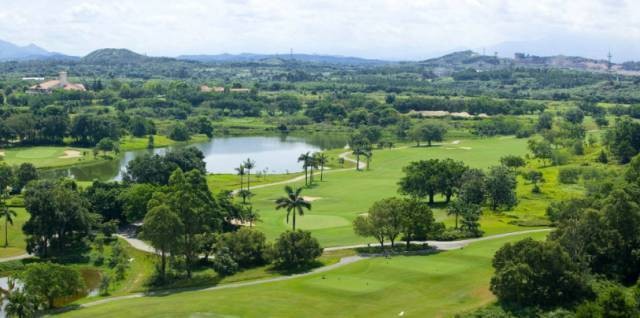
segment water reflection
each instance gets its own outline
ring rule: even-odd
[[[313,152],[327,149],[342,148],[346,143],[347,137],[343,135],[312,134],[302,137],[280,136],[226,137],[215,138],[203,143],[191,144],[204,152],[207,171],[211,173],[234,173],[237,166],[249,157],[257,163],[253,171],[265,173],[284,173],[302,171],[301,166],[297,161],[298,155],[308,151]],[[91,181],[95,179],[104,180],[121,180],[129,162],[138,156],[151,153],[164,154],[168,148],[128,151],[124,153],[118,158],[98,164],[45,171],[43,175],[47,177],[71,177],[81,181]]]

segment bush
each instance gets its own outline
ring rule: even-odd
[[[578,182],[580,178],[581,174],[581,170],[580,168],[572,167],[561,168],[558,175],[558,179],[560,183],[567,184],[574,184]]]
[[[176,141],[186,141],[190,139],[190,133],[188,129],[185,124],[181,123],[177,123],[171,127],[169,133],[169,138]]]
[[[557,166],[562,165],[566,165],[569,160],[569,154],[564,150],[554,150],[553,149],[551,158],[552,164]]]
[[[266,236],[261,232],[247,228],[242,228],[236,232],[225,233],[222,238],[222,244],[225,249],[226,247],[239,267],[245,268],[253,266],[263,265],[265,262]]]
[[[224,248],[215,254],[212,264],[213,269],[221,276],[226,276],[234,274],[238,271],[239,267],[238,264],[229,253],[228,249]]]
[[[285,269],[292,269],[301,268],[312,264],[316,258],[322,254],[322,249],[316,239],[312,237],[310,232],[306,231],[299,230],[295,231],[289,231],[282,233],[273,246],[271,253],[272,258],[276,266]]]

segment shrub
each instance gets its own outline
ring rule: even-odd
[[[553,150],[552,153],[551,158],[552,164],[557,166],[562,165],[566,165],[569,160],[569,154],[564,150]]]
[[[223,248],[215,254],[212,264],[213,269],[221,276],[225,276],[235,274],[239,268],[238,264],[229,253],[228,249]]]
[[[227,248],[230,254],[239,267],[247,268],[246,267],[261,265],[265,263],[266,236],[261,232],[247,228],[242,228],[236,232],[225,233],[222,238],[222,243],[223,247]]]
[[[581,171],[580,168],[572,167],[561,168],[558,175],[558,179],[560,183],[567,184],[573,184],[577,183],[581,175]]]
[[[312,237],[310,232],[306,231],[298,230],[296,231],[289,231],[282,233],[275,243],[271,252],[273,260],[277,267],[288,269],[295,269],[310,265],[314,260],[322,254],[322,249],[316,239]]]

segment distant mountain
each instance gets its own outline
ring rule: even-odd
[[[107,49],[100,49],[92,52],[85,56],[80,59],[80,62],[86,64],[137,64],[146,62],[150,61],[155,58],[149,57],[139,54],[127,49],[105,48]]]
[[[0,61],[22,61],[31,60],[54,59],[64,60],[75,59],[73,57],[58,53],[48,51],[40,47],[33,44],[30,44],[26,46],[19,46],[6,41],[0,40]]]
[[[177,57],[178,59],[195,61],[209,63],[221,63],[244,62],[265,62],[269,63],[275,61],[282,61],[284,62],[293,60],[298,62],[317,63],[344,65],[377,65],[391,63],[390,61],[379,60],[354,57],[331,55],[303,54],[255,54],[251,53],[229,54],[228,53],[215,55],[182,55]]]

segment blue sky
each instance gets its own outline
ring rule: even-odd
[[[584,55],[604,56],[610,48],[618,58],[632,59],[640,50],[636,42],[640,42],[640,1],[624,0],[529,1],[471,0],[328,0],[324,1],[308,0],[238,0],[234,1],[188,0],[111,0],[107,1],[81,0],[33,0],[25,1],[3,0],[0,15],[0,38],[22,45],[35,43],[50,50],[81,56],[95,49],[107,47],[125,47],[150,55],[207,54],[252,52],[259,53],[281,53],[293,48],[294,52],[347,55],[391,59],[420,59],[460,49],[506,50],[499,55],[511,54],[502,43],[519,43],[531,53],[558,54],[573,54],[589,49],[593,52]]]

